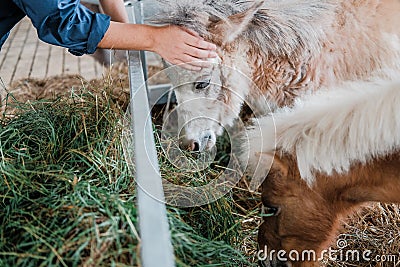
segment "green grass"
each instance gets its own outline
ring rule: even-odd
[[[123,143],[121,139],[123,110],[113,102],[106,92],[94,93],[92,88],[84,88],[70,96],[52,100],[43,100],[25,104],[13,101],[12,114],[5,114],[0,121],[0,266],[140,266],[135,190],[135,183],[123,154]],[[249,257],[244,254],[243,243],[255,231],[246,229],[243,221],[255,216],[256,204],[244,207],[243,203],[249,200],[255,203],[251,196],[236,188],[232,193],[211,204],[200,207],[180,209],[169,207],[168,213],[177,266],[252,266]],[[177,171],[161,158],[161,171],[166,176],[174,176]],[[201,177],[207,181],[207,174],[216,171],[208,168],[205,174],[193,173],[189,177],[187,172],[180,174],[191,180]]]

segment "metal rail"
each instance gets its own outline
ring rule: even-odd
[[[137,199],[140,235],[141,239],[141,264],[145,267],[171,267],[175,266],[174,256],[168,222],[161,177],[158,164],[149,105],[149,101],[143,65],[143,53],[136,51],[128,51],[128,62],[131,97],[130,102],[132,121],[132,131],[134,136],[135,163],[137,187]],[[127,5],[128,15],[132,23],[140,23],[141,19],[142,1],[136,1]]]

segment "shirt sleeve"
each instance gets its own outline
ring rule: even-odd
[[[16,5],[25,12],[26,15],[31,19],[32,23],[37,30],[38,35],[41,40],[48,43],[68,48],[71,53],[75,55],[91,54],[94,53],[99,43],[110,25],[110,16],[103,14],[95,13],[80,4],[80,0],[13,0]]]

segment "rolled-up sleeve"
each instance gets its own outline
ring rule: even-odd
[[[38,35],[41,40],[48,43],[68,48],[71,53],[75,55],[91,54],[94,53],[99,43],[110,25],[110,16],[93,12],[81,5],[79,0],[14,0],[14,3],[22,9],[31,20],[33,25],[37,30]]]

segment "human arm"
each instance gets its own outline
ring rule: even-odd
[[[209,65],[204,60],[208,58],[217,56],[214,50],[216,49],[215,45],[205,41],[196,33],[176,26],[156,26],[132,24],[127,24],[115,22],[111,22],[110,26],[98,46],[101,48],[107,48],[127,50],[145,50],[155,52],[172,64],[178,64],[187,63],[181,66],[189,69],[196,70]]]
[[[43,41],[52,44],[69,48],[70,52],[76,55],[90,54],[94,53],[97,47],[130,50],[147,50],[156,52],[172,64],[189,63],[183,66],[190,69],[198,69],[207,64],[198,62],[199,60],[217,56],[215,53],[215,45],[206,42],[199,37],[196,33],[174,26],[165,26],[161,27],[114,22],[107,15],[94,13],[81,5],[79,0],[73,0],[63,1],[58,5],[59,1],[49,0],[12,0],[31,20],[37,30],[39,38]],[[104,0],[107,1],[117,1],[115,0]]]
[[[161,27],[134,25],[129,25],[115,24],[111,22],[110,28],[99,45],[100,48],[129,49],[140,50],[147,50],[155,52],[159,54],[166,60],[174,64],[178,64],[192,62],[184,67],[191,69],[198,69],[204,65],[204,63],[195,63],[201,59],[205,59],[214,55],[215,46],[205,42],[196,33],[177,27],[171,26]],[[128,23],[129,21],[123,0],[99,0],[104,13],[111,16],[112,21]],[[132,32],[132,34],[124,34],[124,33]],[[121,36],[127,38],[123,40]]]

